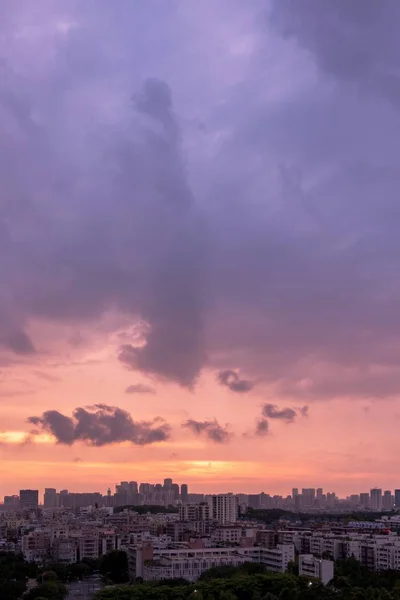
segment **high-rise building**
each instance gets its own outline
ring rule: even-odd
[[[388,511],[392,510],[393,506],[393,501],[392,494],[390,490],[386,490],[383,494],[382,505],[383,510],[387,510]]]
[[[293,499],[297,496],[299,495],[299,491],[298,488],[293,488],[292,491],[292,497]]]
[[[395,489],[394,492],[394,499],[395,507],[396,509],[400,509],[400,489]]]
[[[150,492],[153,487],[151,484],[147,483],[140,483],[139,488],[139,493],[144,495],[150,493]]]
[[[352,507],[356,508],[357,507],[360,505],[360,495],[356,494],[352,494],[348,499]]]
[[[57,490],[53,488],[45,488],[44,497],[44,504],[43,504],[45,508],[56,508],[58,505],[58,497]]]
[[[20,495],[20,508],[23,510],[36,510],[38,507],[39,501],[38,503],[39,494],[38,490],[25,489],[27,490],[20,490],[19,497]]]
[[[138,493],[138,484],[136,481],[133,481],[129,482],[129,491],[131,495],[139,494]]]
[[[71,503],[72,501],[71,496],[69,493],[69,491],[64,489],[60,491],[59,496],[59,506],[61,507],[68,508],[72,508]]]
[[[262,505],[261,502],[262,502],[262,498],[261,494],[249,494],[248,497],[248,504],[249,508],[256,509],[260,509]]]
[[[323,488],[317,488],[316,493],[317,500],[318,498],[320,501],[323,497]]]
[[[368,509],[370,506],[370,494],[368,493],[360,493],[360,506],[365,509]]]
[[[370,508],[373,510],[378,510],[376,511],[382,510],[382,490],[378,488],[375,488],[370,490]]]
[[[308,488],[304,489],[303,487],[302,492],[302,506],[306,508],[307,507],[311,507],[314,505],[315,493],[315,489],[313,488]]]
[[[211,518],[217,521],[221,524],[233,523],[237,521],[239,510],[238,497],[231,493],[227,494],[220,494],[207,497],[210,505]]]
[[[4,507],[10,509],[14,509],[19,508],[19,496],[15,495],[11,495],[13,496],[5,496],[4,499]]]
[[[173,484],[173,480],[170,478],[166,478],[165,480],[164,478],[164,482],[163,489],[166,490],[171,490]]]
[[[187,502],[188,500],[188,485],[186,484],[182,484],[180,489],[181,497],[182,502]]]

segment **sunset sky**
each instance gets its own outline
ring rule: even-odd
[[[290,493],[292,487],[320,487],[344,495],[374,488],[400,488],[400,108],[400,2],[396,0],[114,0],[0,0],[0,497],[26,487],[104,492],[122,479],[153,483],[169,476],[198,492]]]

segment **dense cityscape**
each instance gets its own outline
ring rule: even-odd
[[[116,590],[119,583],[131,582],[132,588],[175,580],[190,583],[199,580],[214,569],[248,569],[247,565],[252,564],[266,573],[294,574],[317,581],[326,589],[335,581],[335,568],[341,569],[344,560],[355,560],[361,567],[377,573],[400,570],[400,488],[393,491],[376,488],[340,499],[334,492],[324,493],[322,488],[294,488],[287,497],[265,494],[192,494],[186,484],[179,484],[167,477],[163,482],[154,484],[123,481],[115,486],[115,491],[82,493],[45,488],[42,500],[37,489],[21,489],[18,495],[6,496],[0,508],[0,550],[3,556],[21,556],[22,560],[43,575],[27,581],[26,598],[36,598],[49,584],[46,573],[51,571],[64,579],[59,584],[71,598],[109,598],[110,589]]]
[[[400,600],[400,0],[0,0],[0,600]]]
[[[176,483],[170,478],[166,478],[163,483],[139,483],[135,481],[123,481],[115,486],[115,493],[109,487],[105,495],[100,492],[91,492],[77,493],[66,490],[58,491],[54,488],[45,488],[42,503],[39,502],[39,490],[20,490],[19,495],[5,496],[3,504],[0,508],[7,509],[38,509],[40,504],[44,508],[64,508],[77,509],[89,507],[118,507],[130,505],[135,506],[176,506],[182,503],[197,503],[206,501],[213,495],[197,493],[189,493],[189,485]],[[400,489],[390,490],[383,490],[379,488],[373,488],[368,492],[362,492],[341,498],[333,492],[324,493],[323,488],[292,488],[291,494],[286,496],[268,494],[263,492],[259,494],[234,494],[238,501],[238,505],[244,509],[248,507],[255,509],[280,509],[298,511],[336,511],[352,509],[357,510],[390,511],[394,508],[400,508]]]

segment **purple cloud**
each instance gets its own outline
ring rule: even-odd
[[[203,435],[212,441],[219,444],[227,443],[230,439],[231,435],[226,427],[221,426],[215,418],[213,421],[198,421],[190,419],[182,424],[182,427],[186,428],[190,430],[197,435]]]
[[[79,407],[74,410],[72,417],[68,417],[55,410],[46,411],[40,417],[34,416],[28,418],[28,422],[53,435],[60,444],[71,445],[80,440],[90,446],[103,446],[123,442],[130,442],[135,445],[146,445],[167,440],[170,436],[170,426],[158,417],[150,421],[134,421],[129,413],[119,408],[102,404],[98,404],[91,407]]]
[[[74,332],[100,326],[103,313],[112,311],[133,324],[146,322],[145,338],[137,345],[128,342],[116,351],[122,366],[193,389],[204,367],[223,374],[220,383],[237,393],[250,391],[254,381],[280,396],[318,400],[344,396],[380,398],[399,395],[400,286],[397,279],[399,263],[400,115],[398,82],[400,9],[397,0],[359,2],[275,0],[270,3],[216,2],[182,12],[177,5],[158,8],[158,20],[150,3],[103,3],[94,9],[90,3],[61,4],[42,0],[17,10],[14,2],[2,1],[0,31],[5,41],[0,58],[0,175],[3,187],[0,202],[0,345],[16,361],[38,361],[38,352],[48,341],[35,324],[44,320],[64,324]],[[245,380],[229,368],[233,363],[248,375]],[[221,27],[229,43],[221,47]],[[69,353],[78,352],[77,344],[70,344]]]

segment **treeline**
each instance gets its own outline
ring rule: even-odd
[[[97,573],[101,575],[106,583],[125,583],[129,580],[127,555],[124,551],[117,550],[109,553],[98,559],[85,559],[81,562],[65,565],[49,562],[40,567],[34,563],[29,563],[25,561],[22,555],[11,552],[0,552],[0,600],[47,600],[63,600],[67,595],[67,589],[66,584],[74,580],[81,580]],[[27,592],[27,584],[29,579],[36,580],[37,585]]]
[[[27,580],[30,578],[35,578],[37,575],[37,566],[26,563],[22,555],[17,554],[10,552],[0,552],[0,596],[1,600],[18,600],[22,594],[27,590]]]
[[[293,512],[282,509],[254,509],[249,507],[246,512],[241,518],[258,520],[267,524],[272,524],[282,519],[286,519],[289,521],[299,521],[306,523],[310,521],[315,522],[338,521],[346,522],[351,521],[374,521],[384,516],[390,516],[396,513],[382,512],[383,513],[365,511],[361,512],[337,513],[309,513]]]
[[[149,513],[154,514],[170,514],[177,513],[178,509],[171,505],[167,507],[163,506],[145,505],[138,506],[130,505],[123,506],[119,506],[114,509],[114,513],[119,513],[125,510],[129,510],[134,511],[141,515]]]
[[[335,578],[326,588],[318,581],[289,574],[268,574],[263,566],[250,563],[241,567],[226,567],[216,568],[204,573],[198,582],[190,583],[179,580],[156,582],[138,582],[132,585],[117,586],[102,590],[95,596],[95,600],[400,600],[400,572],[371,572],[355,560],[352,559],[338,562]]]

